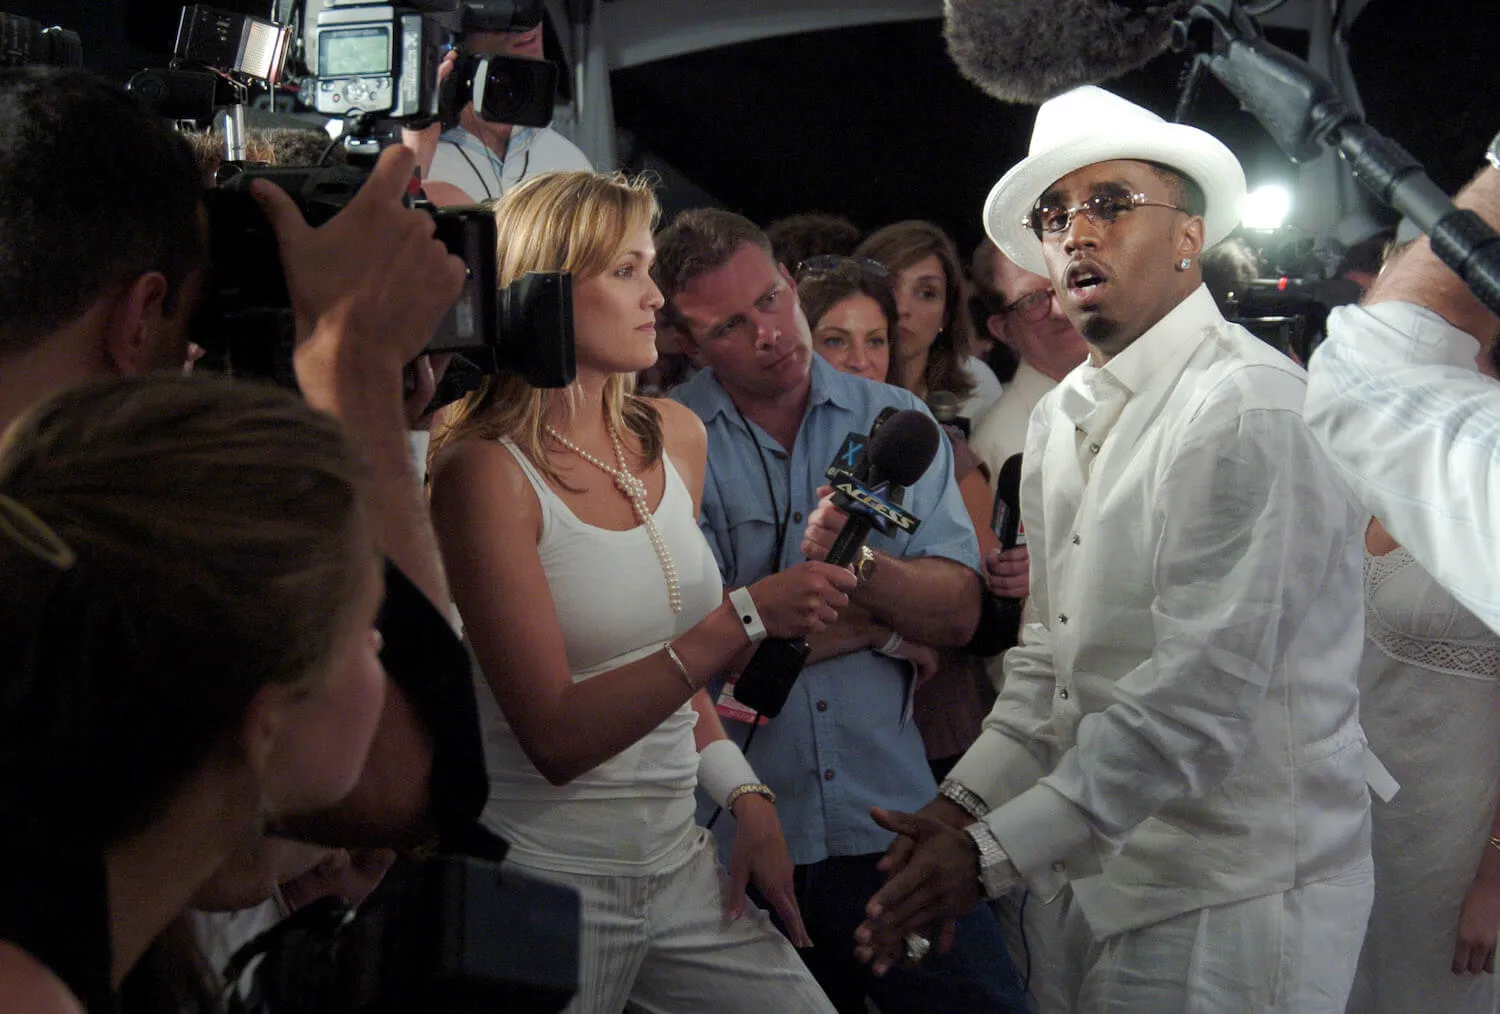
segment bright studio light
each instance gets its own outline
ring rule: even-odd
[[[1272,231],[1281,227],[1290,212],[1291,198],[1286,188],[1278,185],[1265,185],[1248,192],[1244,211],[1243,224],[1248,229]]]

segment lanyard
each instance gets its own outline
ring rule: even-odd
[[[774,553],[771,563],[771,573],[779,572],[791,513],[790,495],[784,514],[780,509],[763,449],[749,422],[736,404],[736,411],[757,453],[771,505],[775,524],[776,542]]]

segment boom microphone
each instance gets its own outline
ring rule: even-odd
[[[1141,67],[1170,46],[1174,20],[1187,14],[1194,0],[946,0],[945,33],[950,54],[962,74],[991,96],[1006,102],[1036,104],[1076,87],[1109,79]]]
[[[899,488],[914,484],[928,468],[936,454],[941,435],[935,423],[923,412],[908,409],[893,414],[871,435],[865,458],[869,487],[887,483]],[[779,715],[810,651],[804,639],[768,638],[761,643],[735,685],[734,696],[739,702],[770,718]],[[852,511],[825,561],[839,567],[853,563],[874,525],[871,515],[864,511]]]

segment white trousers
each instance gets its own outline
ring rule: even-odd
[[[1069,889],[1045,906],[1030,898],[1024,910],[1025,941],[1031,968],[1029,993],[1036,1014],[1343,1014],[1353,981],[1373,897],[1373,869],[1367,860],[1336,877],[1288,891],[1237,903],[1201,909],[1140,929],[1096,940]],[[1015,906],[1009,904],[1002,916],[1015,951],[1020,952]],[[1025,974],[1026,958],[1017,952],[1017,966]]]
[[[690,856],[679,867],[643,877],[577,875],[526,867],[529,874],[577,889],[583,902],[579,990],[565,1014],[618,1014],[623,1010],[655,1014],[805,1012],[834,1014],[834,1009],[787,940],[775,929],[766,913],[748,902],[740,919],[730,922],[725,914],[729,879],[718,863],[713,836],[699,828]]]

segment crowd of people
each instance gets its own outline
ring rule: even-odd
[[[1496,319],[1419,239],[1392,253],[1361,306],[1337,309],[1309,372],[1220,313],[1202,263],[1238,227],[1244,172],[1222,141],[1090,86],[1042,103],[1028,154],[997,181],[981,213],[988,238],[965,262],[941,225],[913,219],[870,230],[821,212],[760,225],[718,207],[663,217],[649,182],[597,171],[557,132],[487,123],[473,112],[387,148],[348,207],[314,229],[288,194],[259,180],[251,192],[274,229],[289,295],[297,392],[191,370],[192,322],[212,296],[204,192],[219,170],[213,143],[189,144],[124,92],[81,70],[0,70],[0,706],[0,1009],[55,1014],[221,1011],[228,951],[258,928],[328,893],[359,903],[390,866],[445,852],[477,856],[575,892],[581,904],[574,1011],[1106,1012],[1493,1012],[1500,894],[1500,601],[1495,592]],[[436,204],[485,204],[499,232],[498,285],[537,271],[571,275],[576,379],[548,390],[505,368],[432,415],[438,372],[422,353],[467,275],[408,197],[414,170]],[[920,524],[877,530],[840,564],[851,509],[825,471],[891,411],[941,423],[932,464],[900,492],[874,487]],[[783,707],[771,718],[735,694],[753,659],[797,641],[805,651]],[[1457,201],[1500,222],[1500,164],[1483,171]],[[481,52],[539,56],[541,30],[476,33]],[[1018,464],[1021,539],[1002,544],[1003,483]],[[297,160],[306,138],[274,136],[264,158]]]

